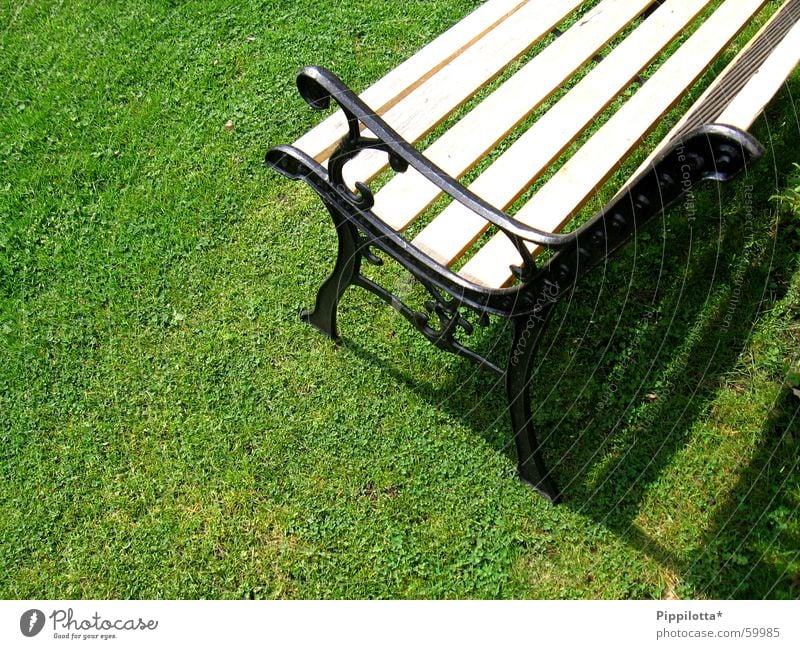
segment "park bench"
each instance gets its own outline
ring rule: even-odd
[[[274,146],[266,155],[266,163],[288,178],[303,180],[318,194],[333,220],[338,237],[338,253],[331,276],[321,284],[313,310],[301,312],[305,321],[338,341],[336,310],[347,286],[361,286],[391,305],[436,347],[472,359],[505,381],[520,476],[554,502],[562,496],[545,464],[532,422],[530,392],[534,352],[556,304],[590,271],[633,238],[642,227],[705,180],[727,181],[762,156],[762,146],[747,132],[768,101],[786,81],[800,59],[800,0],[769,3],[765,0],[605,0],[587,3],[574,0],[489,0],[358,96],[326,68],[306,67],[296,79],[300,94],[314,109],[328,109],[332,98],[340,109],[289,146]],[[364,262],[380,266],[386,256],[400,263],[424,288],[426,299],[417,308],[361,272]],[[495,316],[511,321],[513,334],[504,368],[464,344],[464,339]],[[643,160],[637,170],[608,191],[617,191],[590,219],[580,213],[622,165]],[[663,125],[666,114],[675,125],[659,143],[642,150],[649,134]],[[428,138],[422,153],[412,145]]]

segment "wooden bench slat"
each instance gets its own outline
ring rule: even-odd
[[[796,23],[785,38],[775,49],[764,64],[737,95],[723,112],[718,119],[720,123],[736,126],[744,130],[748,129],[763,110],[770,98],[774,96],[783,84],[794,68],[800,64],[800,23]]]
[[[652,0],[606,0],[595,7],[567,30],[554,42],[526,65],[450,129],[423,153],[452,177],[460,177],[537,108],[545,100],[651,4]],[[442,193],[439,189],[419,173],[412,169],[394,178],[376,194],[373,212],[395,230],[403,230]]]
[[[386,111],[475,42],[520,8],[528,0],[489,0],[397,67],[361,94],[361,98],[379,114]],[[346,119],[341,111],[337,111],[298,139],[294,145],[321,163],[331,154],[338,142],[347,132]]]
[[[513,18],[502,22],[465,50],[382,116],[406,140],[413,143],[426,134],[488,82],[495,77],[510,63],[523,54],[582,4],[580,0],[531,0],[514,12]],[[364,151],[344,168],[345,181],[352,187],[356,181],[369,182],[388,165],[386,155],[375,151]]]
[[[697,30],[609,120],[584,145],[515,216],[519,221],[546,231],[557,232],[588,200],[596,188],[604,182],[665,114],[764,4],[766,0],[739,0],[723,3]],[[513,279],[508,265],[521,263],[520,256],[503,234],[497,234],[461,269],[461,275],[474,282],[491,287],[502,287]],[[531,252],[538,252],[537,247],[531,244]]]
[[[470,189],[498,208],[503,210],[514,201],[609,104],[663,48],[668,44],[709,4],[710,0],[679,0],[659,9],[641,24],[598,65],[525,133],[491,166],[470,185]],[[458,203],[453,203],[418,234],[413,243],[436,260],[449,266],[489,227],[486,221]]]

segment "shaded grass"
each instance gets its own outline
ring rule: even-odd
[[[4,598],[98,597],[797,597],[798,557],[797,401],[788,385],[798,362],[798,232],[796,219],[768,199],[785,188],[797,146],[796,77],[771,108],[757,132],[773,155],[736,187],[704,191],[697,222],[687,223],[680,209],[642,238],[560,312],[539,376],[543,389],[535,414],[560,481],[570,486],[568,506],[553,509],[515,479],[502,389],[467,363],[430,348],[395,314],[360,291],[349,292],[340,312],[346,347],[338,350],[296,318],[330,268],[334,237],[327,219],[308,191],[279,179],[260,165],[267,145],[290,141],[319,118],[295,95],[292,73],[309,61],[331,67],[356,88],[363,88],[471,9],[476,2],[429,3],[217,2],[39,3],[3,8],[0,149],[6,162],[0,170],[0,560]]]

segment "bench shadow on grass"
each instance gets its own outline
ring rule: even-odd
[[[786,487],[800,466],[795,428],[800,417],[800,402],[788,389],[784,389],[758,436],[763,441],[746,465],[738,468],[735,485],[728,491],[724,503],[713,503],[715,511],[702,536],[696,542],[697,549],[684,556],[678,556],[657,539],[644,533],[624,517],[609,515],[604,518],[604,524],[616,532],[630,545],[652,557],[680,582],[680,595],[716,599],[746,599],[797,598],[800,594],[800,575],[796,567],[800,554],[800,535],[791,523],[800,504]]]
[[[698,528],[686,521],[683,531],[692,537],[691,546],[699,549],[681,553],[642,531],[635,523],[641,505],[655,484],[669,471],[678,454],[699,436],[694,427],[708,419],[721,385],[735,383],[735,373],[763,314],[783,297],[796,267],[781,267],[779,282],[769,268],[775,258],[780,265],[792,258],[785,217],[777,226],[782,238],[765,237],[760,245],[775,254],[745,265],[741,275],[734,275],[737,251],[742,251],[748,232],[734,222],[718,240],[714,226],[694,230],[692,248],[701,252],[678,257],[677,271],[654,301],[661,316],[654,320],[642,316],[649,311],[641,304],[656,291],[656,282],[646,276],[653,269],[645,263],[642,273],[633,270],[634,255],[622,255],[608,286],[591,285],[576,294],[575,304],[594,299],[594,292],[609,291],[608,307],[594,313],[595,325],[589,329],[599,342],[595,349],[584,342],[571,360],[568,354],[553,352],[550,361],[542,366],[542,383],[585,386],[600,378],[601,387],[577,399],[555,392],[538,414],[539,428],[550,441],[549,458],[568,493],[567,506],[616,533],[622,540],[658,561],[678,581],[680,595],[716,598],[795,597],[797,576],[785,573],[797,556],[798,540],[772,520],[777,512],[797,510],[798,503],[779,487],[788,476],[777,475],[776,465],[797,467],[797,449],[791,442],[790,425],[797,426],[797,399],[785,389],[756,435],[757,445],[743,465],[720,468],[730,473],[734,487],[716,503],[700,484],[681,485],[680,480],[699,480],[690,474],[673,479],[676,503],[700,493],[709,500],[700,505],[709,515]],[[597,360],[597,353],[607,345],[620,355],[611,363]],[[567,339],[580,337],[582,329],[569,323],[559,335]],[[568,382],[550,369],[572,360]],[[690,240],[681,225],[666,246]],[[624,368],[608,378],[604,370],[613,363]],[[628,305],[621,314],[613,311],[626,298]],[[620,386],[609,398],[611,381]],[[714,303],[714,295],[721,291],[722,299]],[[755,201],[766,201],[769,196],[759,195]],[[675,284],[686,281],[682,292]],[[767,539],[772,539],[770,547],[762,547]],[[745,377],[741,390],[749,389]]]
[[[723,257],[717,250],[714,227],[693,241],[693,246],[706,252],[680,258],[686,265],[678,279],[687,281],[684,291],[666,285],[667,295],[655,299],[660,315],[657,319],[646,319],[648,298],[656,291],[656,281],[647,277],[649,266],[634,272],[634,255],[623,255],[614,266],[617,279],[593,282],[577,292],[572,305],[604,301],[600,294],[607,292],[606,306],[587,316],[575,308],[562,310],[563,327],[556,325],[543,346],[553,343],[539,369],[540,384],[564,388],[551,391],[535,416],[548,459],[566,495],[566,506],[614,532],[619,538],[660,563],[679,582],[681,595],[716,598],[797,597],[797,576],[785,572],[792,561],[796,562],[799,540],[773,520],[777,512],[797,510],[798,504],[780,487],[789,476],[779,475],[777,466],[797,468],[797,447],[792,442],[791,426],[797,427],[799,401],[785,388],[756,436],[757,446],[744,465],[722,469],[730,472],[735,485],[727,494],[700,504],[710,517],[697,529],[688,521],[685,530],[698,550],[678,553],[634,524],[642,504],[684,448],[695,440],[695,425],[707,419],[721,385],[729,383],[762,315],[784,296],[782,291],[798,268],[784,268],[782,285],[765,296],[762,290],[771,283],[769,260],[749,267],[736,279],[728,269],[732,256]],[[688,485],[684,491],[679,481],[695,479],[690,474],[677,479],[675,499],[678,503],[696,493],[705,494],[702,484]],[[742,250],[742,235],[733,228],[721,238],[719,250]],[[708,304],[717,286],[738,289],[738,299],[721,300],[713,309]],[[763,241],[765,246],[791,247],[791,241]],[[673,245],[687,232],[680,232],[668,245]],[[582,343],[571,349],[568,342],[582,339]],[[716,267],[716,278],[706,277]],[[624,368],[608,375],[613,366]],[[771,547],[764,547],[765,539],[771,539]],[[568,376],[560,369],[569,365]]]
[[[699,482],[683,490],[676,480],[676,501],[702,493],[703,521],[697,529],[688,521],[683,528],[692,538],[688,552],[669,548],[634,524],[642,502],[685,447],[696,441],[695,425],[706,421],[722,385],[735,386],[743,352],[749,348],[760,318],[784,296],[793,275],[800,271],[791,252],[799,243],[785,215],[777,225],[778,237],[766,236],[759,242],[767,253],[743,266],[736,261],[750,236],[745,224],[733,222],[719,238],[714,224],[694,230],[692,248],[702,252],[679,258],[685,269],[675,274],[674,282],[686,281],[683,292],[671,286],[655,300],[661,317],[654,319],[642,318],[636,297],[654,293],[655,282],[633,271],[633,254],[623,255],[608,288],[595,283],[594,291],[610,290],[609,304],[631,303],[630,314],[613,313],[613,306],[595,314],[596,332],[611,331],[620,339],[612,346],[623,349],[622,371],[606,379],[599,398],[570,399],[558,394],[539,412],[539,430],[555,432],[554,422],[579,433],[551,434],[550,461],[556,465],[556,478],[569,487],[567,506],[616,533],[622,540],[653,558],[677,579],[680,596],[722,598],[800,597],[800,574],[794,574],[800,554],[797,526],[788,525],[797,510],[797,471],[800,466],[797,442],[800,401],[784,387],[755,437],[757,443],[742,465],[721,467],[734,486],[715,500]],[[570,384],[588,385],[602,361],[593,361],[591,350],[578,349],[571,367],[585,377],[570,376]],[[638,313],[643,326],[631,333],[613,329]],[[576,294],[576,302],[593,299],[592,284]],[[546,363],[542,368],[544,384],[559,380]],[[777,160],[790,160],[790,145],[774,152]],[[756,189],[755,205],[764,205],[770,196]],[[560,335],[579,337],[579,329],[569,324]],[[729,291],[715,306],[712,298],[720,287]],[[608,398],[611,380],[624,387]],[[679,225],[669,247],[686,234]],[[699,480],[690,473],[678,480]],[[574,408],[582,415],[563,416]],[[741,386],[744,393],[749,387],[745,376]],[[552,361],[569,362],[563,354]]]
[[[797,399],[787,391],[776,403],[758,438],[759,443],[745,465],[729,468],[735,485],[721,502],[707,501],[710,524],[703,530],[692,530],[694,551],[678,554],[633,524],[642,503],[681,450],[692,440],[694,425],[708,416],[720,386],[728,381],[759,322],[759,316],[781,299],[796,268],[782,268],[776,283],[772,261],[791,259],[791,239],[767,237],[759,242],[769,254],[755,263],[736,264],[749,236],[746,223],[699,218],[691,229],[677,209],[667,218],[668,230],[663,236],[651,227],[652,238],[634,255],[633,246],[611,261],[605,277],[590,278],[560,310],[542,342],[533,400],[535,422],[556,479],[566,492],[566,506],[595,521],[678,576],[681,595],[717,598],[784,597],[796,595],[798,576],[786,573],[800,546],[796,533],[781,527],[780,512],[798,508],[779,487],[776,458],[798,452],[784,432],[798,423]],[[460,421],[497,450],[514,459],[503,385],[462,358],[455,361],[451,381],[438,385],[407,375],[385,359],[378,359],[355,340],[347,340],[351,351],[383,366],[385,370]],[[722,188],[721,199],[713,189],[703,191],[708,210],[716,215],[720,201],[731,201],[737,189]],[[755,189],[754,204],[767,206],[769,193]],[[506,323],[497,322],[486,336],[502,335]],[[777,160],[791,159],[790,149],[773,151]],[[702,485],[675,495],[681,499],[696,490],[703,494]],[[783,234],[787,219],[776,230]],[[759,546],[771,538],[771,547]],[[671,253],[662,260],[663,248]]]

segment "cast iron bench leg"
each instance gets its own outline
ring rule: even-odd
[[[506,386],[513,431],[517,452],[518,472],[521,479],[530,484],[553,503],[558,503],[561,499],[560,491],[551,477],[545,463],[532,421],[530,388],[532,363],[540,338],[547,324],[552,307],[550,306],[537,313],[513,319],[513,341],[506,373]]]
[[[329,203],[325,202],[327,208],[333,220],[336,229],[338,240],[338,249],[337,258],[331,275],[323,282],[318,291],[314,309],[301,311],[301,318],[333,340],[339,342],[340,338],[337,328],[337,311],[338,303],[343,293],[359,274],[361,258],[361,253],[358,246],[358,234],[354,225],[344,217]]]

